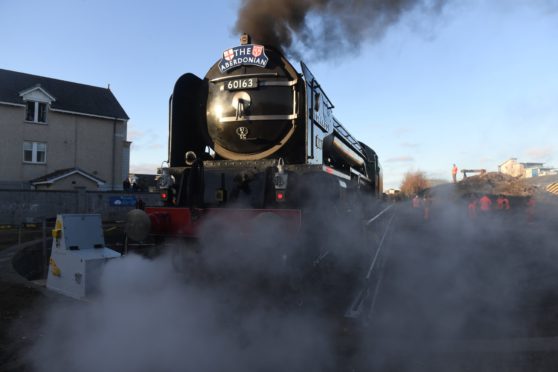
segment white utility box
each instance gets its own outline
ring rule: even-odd
[[[58,214],[55,227],[52,232],[53,238],[52,249],[49,264],[49,270],[47,280],[47,288],[76,299],[82,299],[97,292],[104,264],[110,259],[120,257],[121,254],[105,246],[101,217],[97,214]]]

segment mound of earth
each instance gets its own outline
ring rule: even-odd
[[[469,194],[471,193],[496,195],[501,194],[509,196],[519,196],[524,197],[533,195],[536,190],[535,186],[526,182],[524,179],[496,172],[489,172],[483,174],[467,177],[457,183],[458,190],[463,194]]]

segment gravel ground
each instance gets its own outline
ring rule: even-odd
[[[0,229],[0,352],[0,371],[8,371],[12,372],[31,371],[31,368],[25,358],[25,354],[37,339],[41,337],[40,330],[43,323],[44,309],[56,303],[73,301],[46,289],[36,269],[32,276],[37,280],[29,281],[16,271],[13,264],[14,258],[19,251],[26,250],[34,252],[34,261],[42,254],[42,232],[40,227]],[[121,241],[121,231],[117,229],[107,235],[106,240]],[[50,241],[46,244],[50,248]]]
[[[15,271],[12,264],[12,259],[18,249],[18,238],[23,242],[23,246],[40,242],[41,230],[24,230],[19,238],[17,229],[0,230],[0,324],[0,367],[0,371],[28,371],[21,357],[36,336],[32,330],[38,328],[40,324],[40,312],[31,311],[45,298],[44,291],[41,287],[26,280]],[[23,325],[29,325],[24,329]]]

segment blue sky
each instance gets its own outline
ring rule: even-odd
[[[386,188],[398,187],[405,172],[421,170],[431,177],[449,180],[452,162],[463,168],[484,168],[495,171],[499,164],[511,157],[527,162],[544,162],[548,167],[558,165],[558,0],[472,0],[467,2],[451,1],[441,15],[433,17],[410,14],[388,30],[382,39],[364,44],[362,49],[333,60],[306,61],[335,106],[335,115],[355,137],[368,144],[377,151],[383,164]],[[128,135],[132,142],[131,171],[153,173],[167,156],[168,99],[177,78],[187,71],[202,77],[225,49],[238,44],[238,35],[232,33],[239,1],[207,0],[199,3],[161,0],[156,2],[136,1],[92,0],[31,1],[0,0],[0,32],[3,36],[0,51],[0,68],[13,70],[98,86],[109,86],[130,117]]]

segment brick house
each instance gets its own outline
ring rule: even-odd
[[[127,178],[129,171],[130,143],[127,139],[127,123],[129,118],[109,88],[97,87],[40,76],[0,69],[0,188],[28,188],[35,187],[54,190],[60,189],[121,190],[123,178]]]
[[[545,175],[556,174],[554,168],[544,167],[544,163],[536,162],[518,162],[516,158],[510,158],[503,163],[498,166],[498,172],[506,174],[516,177],[522,177],[527,178],[540,176]]]

